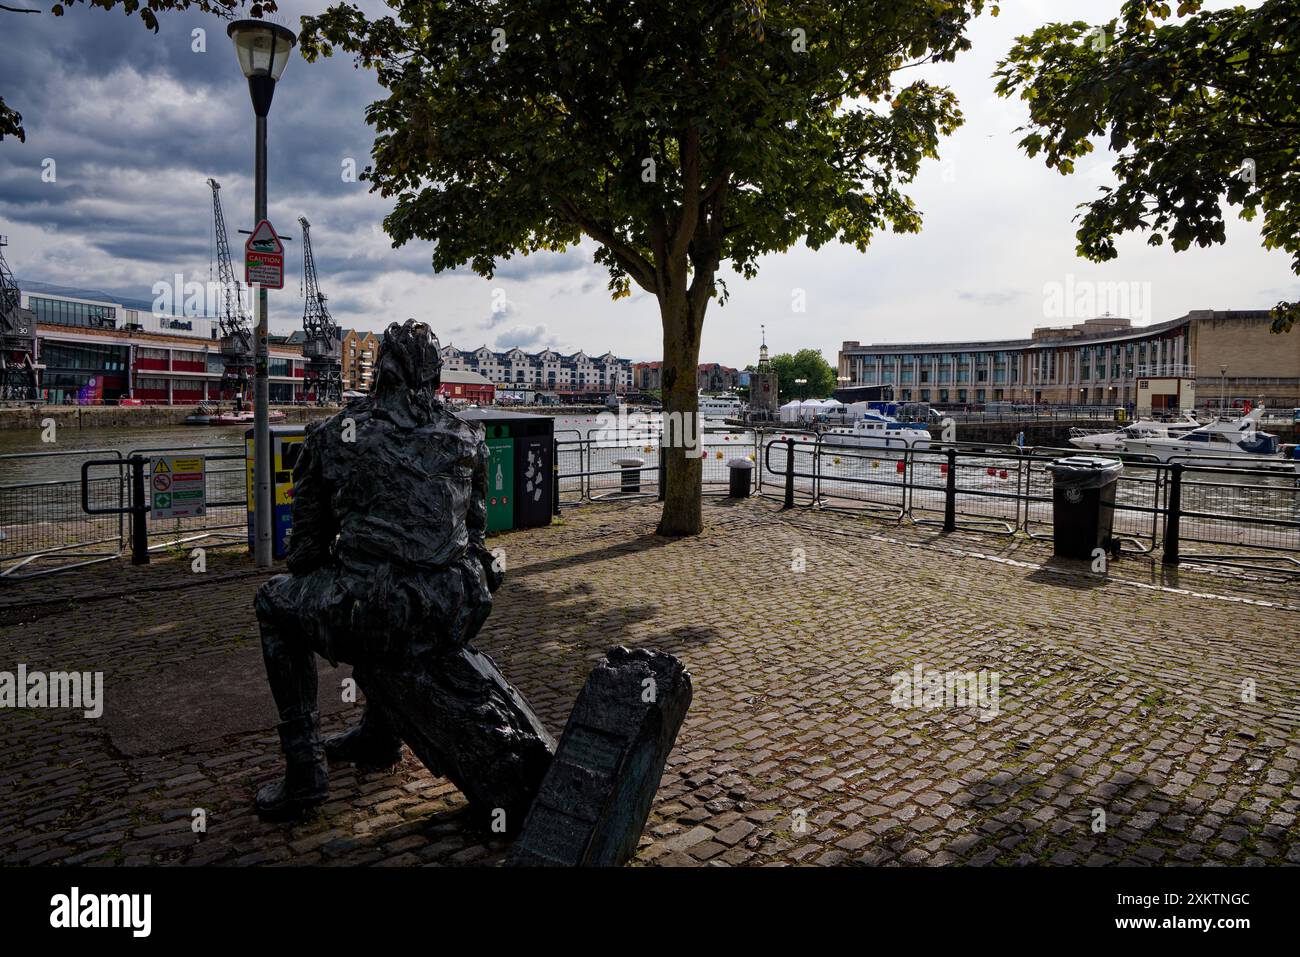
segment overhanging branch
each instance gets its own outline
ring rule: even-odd
[[[605,246],[632,278],[647,291],[657,295],[658,291],[654,267],[631,245],[618,238],[612,229],[604,226],[582,210],[572,201],[566,198],[560,198],[557,203],[563,215],[595,240]]]

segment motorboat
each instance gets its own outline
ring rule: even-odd
[[[931,441],[930,432],[924,423],[912,422],[903,422],[878,412],[868,411],[855,421],[851,427],[834,427],[822,432],[822,446],[879,448],[886,449],[928,449]]]
[[[1201,427],[1202,423],[1198,421],[1191,410],[1185,411],[1181,419],[1171,422],[1163,422],[1152,420],[1139,420],[1116,430],[1071,428],[1068,442],[1075,447],[1091,450],[1125,451],[1124,441],[1156,437],[1161,438],[1176,437]]]
[[[742,415],[743,407],[738,396],[727,394],[712,396],[700,394],[698,398],[698,407],[699,415],[704,418],[738,418]]]
[[[1177,462],[1187,465],[1227,465],[1246,468],[1280,468],[1294,472],[1300,463],[1283,455],[1279,450],[1277,436],[1258,429],[1265,410],[1263,406],[1259,406],[1239,418],[1223,418],[1177,435],[1130,438],[1123,441],[1124,452],[1152,456],[1162,462]]]
[[[212,405],[204,404],[184,419],[185,424],[196,425],[226,426],[239,425],[252,425],[255,421],[255,413],[251,408],[240,411],[230,410],[218,412]],[[287,418],[283,411],[273,409],[268,412],[268,422],[282,422]]]
[[[214,424],[225,425],[254,424],[257,415],[254,410],[248,409],[241,411],[230,411],[224,412],[217,416]],[[283,422],[286,417],[283,411],[272,409],[267,412],[268,422]]]

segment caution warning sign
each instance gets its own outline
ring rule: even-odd
[[[204,516],[206,511],[206,481],[204,456],[184,456],[166,456],[153,459],[151,473],[151,490],[152,498],[150,514],[153,520]]]
[[[251,285],[257,284],[267,288],[283,289],[284,251],[283,243],[267,220],[261,220],[250,235],[245,244],[245,283]]]

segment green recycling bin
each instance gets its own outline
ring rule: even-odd
[[[554,480],[554,417],[477,408],[457,413],[463,420],[481,425],[485,431],[489,455],[487,482],[487,530],[492,532],[549,525],[552,517]]]

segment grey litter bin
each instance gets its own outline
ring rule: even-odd
[[[728,461],[729,477],[729,496],[733,498],[745,498],[751,495],[753,462],[746,458],[734,458]]]
[[[1054,554],[1059,557],[1090,560],[1096,548],[1111,552],[1116,486],[1124,465],[1119,460],[1093,456],[1069,456],[1052,462],[1046,467],[1053,477]]]
[[[616,460],[622,472],[620,491],[624,493],[639,493],[641,489],[641,470],[645,463],[644,459],[637,457],[629,457]]]

